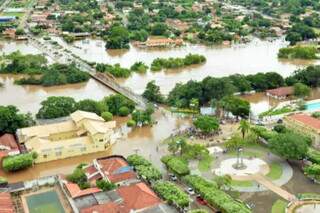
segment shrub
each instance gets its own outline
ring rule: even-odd
[[[183,178],[183,180],[205,199],[209,204],[218,208],[222,210],[222,212],[231,213],[239,212],[244,213],[250,213],[251,211],[242,203],[236,200],[235,200],[229,195],[223,191],[218,189],[216,183],[214,182],[210,182],[199,176],[193,175],[188,175]]]
[[[318,51],[316,47],[312,46],[297,46],[293,47],[281,48],[278,53],[278,57],[280,58],[293,59],[317,59],[317,53]]]
[[[131,120],[128,121],[127,124],[128,127],[132,127],[136,126],[136,122],[135,121],[131,119]]]
[[[96,186],[103,191],[108,191],[116,188],[116,185],[108,181],[104,180],[97,180],[96,182]]]
[[[122,116],[128,116],[130,113],[130,111],[128,107],[124,106],[120,107],[119,111],[119,115]]]
[[[188,195],[184,192],[178,187],[174,184],[168,181],[160,181],[156,183],[153,188],[164,200],[168,201],[169,204],[175,204],[179,207],[183,208],[188,206],[189,204],[189,199]]]
[[[275,131],[279,133],[284,133],[286,131],[286,127],[282,124],[277,124],[279,125],[275,125],[273,129]]]
[[[310,148],[309,149],[307,153],[307,156],[308,160],[309,160],[314,163],[316,164],[320,164],[320,152],[314,149]]]
[[[144,179],[150,182],[156,181],[161,179],[162,177],[162,175],[160,171],[151,164],[151,162],[150,162],[143,157],[139,155],[134,154],[129,156],[128,156],[127,160],[128,160],[129,165],[133,166],[136,170],[139,176],[140,176]]]
[[[8,156],[3,159],[2,165],[3,169],[7,172],[12,172],[22,170],[32,166],[35,158],[36,156],[32,153],[26,153],[28,154],[23,154],[12,156]]]
[[[180,176],[188,175],[190,172],[189,168],[188,167],[188,162],[185,160],[184,160],[181,158],[173,156],[165,156],[161,158],[161,161],[166,165],[168,169],[177,175]]]
[[[316,179],[316,180],[320,180],[320,165],[318,164],[313,164],[304,168],[304,172],[309,176]]]
[[[85,189],[90,187],[89,183],[87,181],[87,177],[83,169],[79,166],[78,167],[74,169],[73,173],[67,176],[67,180],[78,185],[80,188],[81,189]]]
[[[139,155],[135,154],[128,156],[127,159],[128,163],[132,166],[144,165],[147,166],[151,164],[149,161],[148,161],[143,157]]]
[[[110,121],[114,118],[113,117],[112,113],[105,111],[107,112],[103,112],[101,115],[102,118],[106,121]]]

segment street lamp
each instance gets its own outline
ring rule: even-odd
[[[243,150],[242,148],[238,148],[237,153],[237,159],[236,168],[238,169],[242,167],[243,163],[243,159],[241,153]]]

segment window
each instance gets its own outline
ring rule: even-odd
[[[103,139],[99,139],[99,142],[103,142],[105,140]]]
[[[86,151],[86,147],[84,147],[80,148],[81,153],[82,152],[85,152]]]
[[[57,153],[56,151],[56,156],[61,156],[62,154],[61,150],[60,152],[59,150]]]
[[[47,154],[46,154],[42,156],[44,157],[42,158],[47,158]]]

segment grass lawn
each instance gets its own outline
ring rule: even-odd
[[[272,208],[271,213],[285,213],[285,209],[288,203],[282,200],[278,200],[273,204]]]
[[[231,183],[232,186],[245,187],[249,187],[253,186],[253,181],[247,180],[243,181],[237,180],[232,180]]]
[[[209,170],[213,161],[213,157],[211,155],[207,155],[207,156],[203,158],[203,159],[199,161],[198,165],[198,169],[202,172],[205,172]]]
[[[279,179],[282,175],[282,166],[280,164],[276,163],[272,163],[270,166],[270,171],[266,176],[273,180]]]

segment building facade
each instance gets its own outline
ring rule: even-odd
[[[99,116],[94,113],[80,111],[76,111],[70,115],[71,119],[67,121],[52,124],[35,126],[26,128],[19,129],[17,132],[17,136],[19,143],[25,146],[26,150],[30,151],[34,151],[39,155],[35,162],[38,163],[67,158],[80,155],[103,151],[109,148],[116,140],[116,134],[113,132],[116,125],[116,121],[106,122]]]
[[[297,114],[290,115],[284,118],[284,123],[286,127],[303,134],[309,136],[312,140],[312,146],[318,149],[320,149],[320,120],[311,116],[306,114],[299,113]]]

